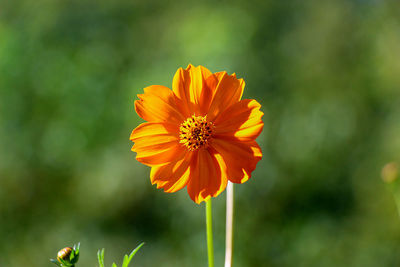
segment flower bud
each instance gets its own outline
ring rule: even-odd
[[[73,251],[73,248],[71,247],[66,247],[64,248],[58,252],[57,257],[57,259],[60,263],[61,261],[62,260],[68,262],[70,261],[70,256]]]
[[[80,244],[78,242],[78,246],[74,245],[73,247],[66,247],[60,250],[57,254],[57,260],[51,259],[50,261],[54,263],[60,267],[74,267],[77,262],[79,258],[79,248]]]

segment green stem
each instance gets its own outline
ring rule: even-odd
[[[214,256],[213,243],[212,224],[212,202],[211,197],[206,203],[206,220],[207,234],[207,238],[208,258],[208,266],[210,267],[214,267]]]
[[[233,183],[229,182],[228,183],[226,191],[227,193],[226,204],[226,236],[225,257],[225,267],[232,267],[233,249],[233,231],[234,209],[234,190]]]

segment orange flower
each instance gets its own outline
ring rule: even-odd
[[[138,95],[140,99],[135,101],[135,109],[139,116],[148,122],[142,124],[132,131],[130,139],[135,143],[131,149],[137,153],[137,161],[152,167],[150,177],[152,184],[157,184],[157,188],[163,188],[165,192],[175,192],[187,186],[187,190],[191,199],[197,203],[207,200],[220,194],[226,187],[228,180],[234,183],[244,183],[251,177],[251,173],[262,156],[261,150],[255,140],[261,132],[263,127],[261,105],[255,100],[241,99],[245,83],[242,79],[237,79],[235,74],[229,75],[225,72],[212,73],[203,66],[196,67],[189,65],[186,70],[179,68],[173,79],[172,90],[166,87],[158,85],[150,86],[144,89],[144,94]]]

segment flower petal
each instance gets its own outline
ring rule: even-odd
[[[137,152],[137,160],[142,163],[150,166],[155,165],[168,163],[180,157],[187,150],[179,143],[179,139],[177,135],[176,126],[166,123],[143,123],[133,130],[130,139],[135,143],[131,150]]]
[[[221,172],[221,168],[217,159],[213,151],[206,149],[200,149],[194,152],[190,168],[190,173],[191,177],[188,183],[187,188],[189,195],[193,201],[199,204],[203,201],[207,201],[209,198],[214,197],[220,194],[226,188],[227,182],[227,178],[224,172]]]
[[[205,115],[209,107],[216,87],[218,82],[217,78],[206,68],[202,66],[195,67],[190,64],[185,70],[181,68],[177,71],[173,79],[173,91],[177,98],[178,106],[180,109],[181,113],[189,117],[193,115]]]
[[[178,124],[180,124],[184,119],[178,110],[176,105],[174,93],[168,88],[164,86],[154,85],[144,89],[144,93],[137,96],[141,99],[135,101],[135,109],[139,116],[145,120],[151,122],[168,122]]]
[[[251,172],[255,169],[258,162],[262,157],[262,153],[260,148],[255,141],[245,142],[226,141],[226,140],[214,138],[212,144],[212,148],[216,150],[218,154],[222,155],[222,158],[225,163],[226,168],[221,171],[226,172],[228,180],[235,183],[243,183],[247,181],[251,176]]]
[[[264,125],[261,119],[264,113],[260,111],[261,105],[255,100],[245,99],[247,100],[242,100],[234,104],[229,108],[219,115],[217,119],[214,122],[215,127],[214,136],[216,138],[223,138],[232,140],[245,141],[249,141],[254,140],[258,137],[262,130]]]
[[[214,74],[219,81],[215,91],[214,96],[209,109],[207,113],[207,118],[212,121],[216,119],[218,115],[228,108],[233,104],[237,102],[241,99],[244,87],[245,87],[245,83],[243,79],[237,79],[235,74],[229,75],[225,72],[220,72]]]
[[[190,176],[190,168],[189,170],[190,162],[190,153],[184,153],[181,158],[179,158],[172,162],[163,165],[153,166],[151,170],[150,177],[152,184],[157,184],[157,188],[163,188],[165,192],[171,193],[179,190],[186,186]]]

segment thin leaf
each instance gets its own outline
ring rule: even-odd
[[[76,254],[79,254],[80,246],[80,241],[77,246],[74,244],[74,250]]]
[[[75,251],[74,248],[71,252],[70,256],[69,257],[69,261],[71,262],[74,257],[75,259]]]
[[[128,258],[127,255],[125,255],[122,267],[128,267],[129,264],[132,259],[137,252],[144,244],[144,242],[143,242],[135,248],[130,254]]]
[[[98,251],[97,255],[98,257],[99,267],[104,267],[104,247],[103,249]]]
[[[61,266],[71,266],[71,264],[69,264],[69,262],[63,259],[60,258],[57,260],[61,262]]]
[[[123,259],[122,267],[127,267],[129,263],[129,260],[128,255],[125,255]]]
[[[62,267],[61,266],[61,265],[57,260],[51,259],[50,260],[50,261],[58,266]]]

